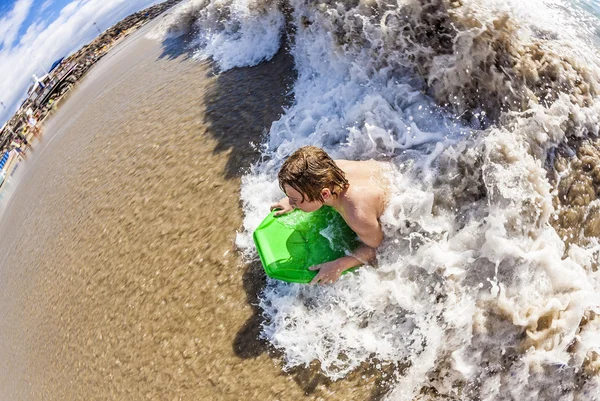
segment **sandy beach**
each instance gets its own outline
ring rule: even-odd
[[[250,144],[260,144],[263,133],[280,114],[293,78],[290,56],[280,53],[271,61],[252,68],[236,69],[218,75],[209,63],[196,61],[178,42],[160,43],[144,37],[155,21],[120,43],[95,66],[46,124],[44,137],[20,168],[20,176],[0,224],[0,395],[7,400],[358,400],[379,399],[386,389],[380,379],[363,370],[332,384],[313,367],[283,373],[280,357],[259,338],[261,318],[255,301],[266,279],[258,263],[246,265],[233,244],[242,219],[239,196],[240,177],[259,154]]]

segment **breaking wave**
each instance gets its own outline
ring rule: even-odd
[[[324,147],[334,158],[387,160],[393,167],[394,193],[382,220],[387,240],[378,250],[377,267],[365,267],[330,286],[312,287],[269,281],[259,301],[266,320],[261,334],[285,356],[286,368],[318,362],[323,373],[338,380],[367,362],[393,368],[389,400],[477,399],[486,400],[538,399],[551,400],[596,400],[600,398],[600,288],[598,268],[600,251],[600,141],[600,72],[598,6],[592,1],[379,0],[342,2],[215,0],[187,2],[174,11],[157,33],[160,37],[192,34],[199,58],[212,58],[222,70],[253,65],[269,59],[287,42],[297,70],[292,103],[272,126],[262,149],[265,157],[243,179],[241,194],[246,216],[237,243],[252,258],[251,234],[268,212],[269,204],[281,197],[275,174],[285,158],[298,147],[309,144]]]

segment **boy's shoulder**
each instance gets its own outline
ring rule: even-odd
[[[366,188],[353,188],[351,187],[349,195],[345,200],[344,208],[349,219],[356,220],[369,220],[379,217],[379,206],[380,196],[379,191],[371,191]]]

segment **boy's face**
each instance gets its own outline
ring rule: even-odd
[[[303,200],[302,194],[298,191],[287,184],[284,184],[284,188],[285,192],[288,197],[290,205],[295,208],[299,209],[305,212],[312,212],[317,210],[323,206],[323,202],[317,201],[309,201],[305,195]]]

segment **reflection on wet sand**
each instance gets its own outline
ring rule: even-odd
[[[9,399],[48,400],[85,399],[161,400],[306,399],[379,399],[383,392],[375,377],[367,372],[355,373],[342,382],[330,383],[314,369],[299,369],[286,375],[274,353],[259,339],[260,313],[254,304],[265,280],[259,264],[244,265],[232,243],[242,221],[239,203],[239,176],[258,155],[249,142],[260,143],[262,133],[281,112],[292,74],[290,57],[280,52],[272,62],[216,75],[209,65],[196,62],[176,43],[158,44],[137,35],[100,62],[47,126],[48,133],[14,194],[0,225],[0,362],[0,392]]]

